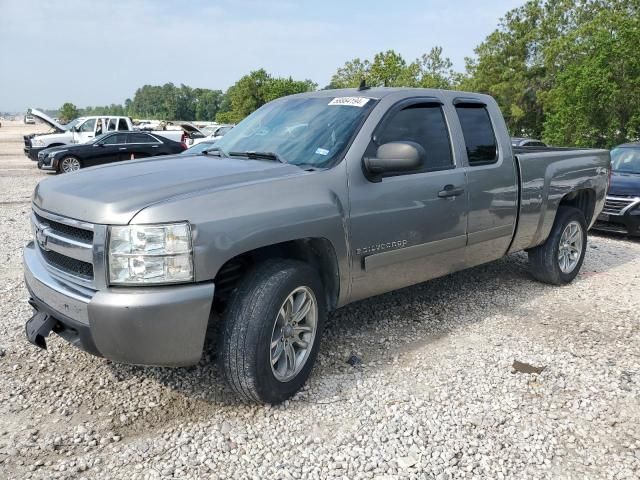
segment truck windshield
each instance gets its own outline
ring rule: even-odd
[[[375,103],[374,99],[362,97],[293,97],[279,100],[266,104],[243,120],[216,143],[222,153],[227,156],[232,152],[259,152],[273,154],[284,162],[300,166],[304,165],[316,168],[326,168],[333,165],[344,151],[361,123],[366,117]]]
[[[616,172],[627,173],[640,174],[640,147],[637,148],[622,147],[616,148],[611,151],[612,165],[612,170]]]

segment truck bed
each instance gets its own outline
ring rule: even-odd
[[[544,242],[552,227],[556,212],[562,199],[570,192],[578,190],[586,198],[591,195],[595,196],[595,208],[587,223],[590,228],[604,205],[608,181],[608,174],[610,167],[610,155],[608,150],[594,149],[582,149],[547,147],[514,147],[513,151],[517,167],[520,185],[519,212],[515,233],[509,252],[513,252],[534,247]],[[580,196],[576,196],[575,201],[581,201]]]

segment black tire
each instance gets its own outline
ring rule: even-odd
[[[62,165],[65,159],[72,159],[77,160],[79,166],[79,170],[83,168],[83,164],[81,160],[75,156],[73,155],[69,155],[64,157],[58,162],[57,173],[60,174],[66,173],[63,169]]]
[[[587,245],[587,225],[582,211],[572,207],[563,206],[558,209],[554,223],[548,238],[545,243],[528,251],[528,255],[530,271],[533,277],[541,282],[556,285],[564,285],[570,283],[577,276],[583,263]],[[559,253],[561,238],[564,230],[571,222],[577,222],[582,232],[582,243],[580,255],[577,263],[571,271],[567,272],[562,271],[558,257]]]
[[[223,315],[223,325],[219,358],[226,381],[239,397],[254,402],[277,404],[294,395],[305,383],[311,372],[320,347],[320,338],[327,313],[323,286],[316,271],[306,263],[294,260],[274,259],[261,263],[248,273],[234,293]],[[316,331],[305,363],[295,377],[288,381],[284,382],[277,379],[271,367],[271,343],[275,320],[281,307],[290,294],[300,287],[306,287],[312,291],[316,300],[317,308]]]

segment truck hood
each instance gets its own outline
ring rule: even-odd
[[[44,113],[36,109],[29,109],[29,113],[43,122],[47,124],[58,131],[63,132],[67,131],[68,129],[67,127],[57,122],[53,119]]]
[[[239,187],[243,185],[286,177],[307,174],[304,170],[296,166],[269,161],[207,156],[194,156],[178,155],[159,158],[153,158],[101,166],[45,179],[38,184],[33,195],[34,204],[44,210],[67,217],[98,224],[127,224],[139,211],[151,205],[185,195],[196,195],[201,192]],[[188,211],[183,218],[176,218],[175,221],[187,219]]]
[[[611,177],[611,181],[608,192],[609,195],[630,196],[636,196],[640,197],[640,174],[617,172],[613,171]]]

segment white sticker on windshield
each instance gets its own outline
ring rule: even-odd
[[[370,99],[363,97],[337,97],[330,101],[328,105],[341,105],[358,107],[360,108],[367,104]]]
[[[314,152],[317,154],[325,156],[328,155],[329,151],[329,150],[322,148],[316,148],[318,149]]]

